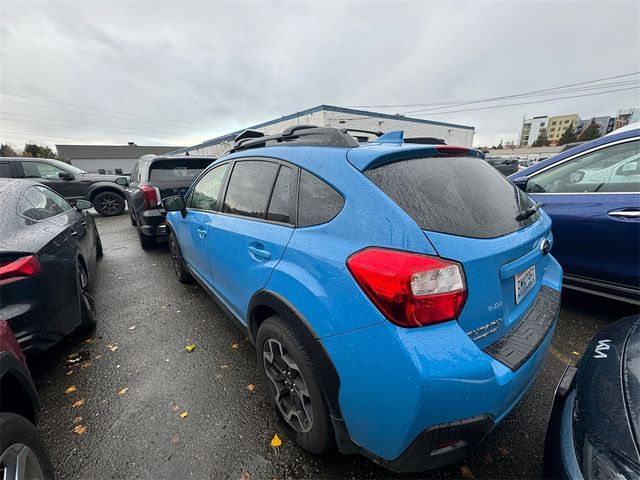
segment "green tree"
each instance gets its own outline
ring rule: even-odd
[[[498,149],[502,149],[504,148],[503,146],[503,142],[502,139],[496,148]]]
[[[0,157],[15,157],[19,156],[18,154],[11,145],[5,144],[4,143],[0,145]]]
[[[542,128],[536,140],[533,142],[532,147],[539,147],[548,146],[550,143],[548,137],[546,128]]]
[[[564,132],[558,141],[557,145],[564,145],[578,141],[577,140],[577,136],[574,129],[573,124],[574,123],[570,123],[570,124]]]
[[[23,157],[44,158],[51,158],[56,159],[58,158],[55,152],[50,148],[46,146],[42,146],[35,144],[25,144],[25,146],[22,155]]]
[[[590,123],[584,131],[580,135],[578,138],[579,141],[587,141],[595,139],[601,137],[600,132],[598,127],[593,118]]]

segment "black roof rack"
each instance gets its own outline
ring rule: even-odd
[[[237,137],[232,148],[225,152],[225,155],[247,149],[278,145],[292,145],[325,146],[350,148],[359,146],[357,141],[343,129],[339,129],[330,127],[319,127],[311,125],[297,125],[285,129],[282,133],[270,135],[265,135],[261,132],[247,130]]]

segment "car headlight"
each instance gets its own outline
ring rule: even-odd
[[[597,480],[640,480],[640,468],[629,460],[613,451],[607,446],[594,438],[587,435],[585,438],[585,452],[583,464],[583,473],[585,478]]]

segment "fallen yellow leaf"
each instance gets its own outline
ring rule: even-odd
[[[133,325],[129,327],[128,326],[128,330],[135,330],[136,326],[137,325]]]
[[[463,478],[469,480],[475,480],[476,478],[468,466],[462,466],[460,469]]]
[[[239,344],[237,343],[235,343],[231,345],[232,350],[233,349],[237,349],[239,348]]]
[[[81,406],[84,405],[84,404],[86,400],[84,399],[80,399],[73,403],[72,408],[76,408]]]
[[[249,384],[248,383],[247,388],[250,392],[254,391],[255,387],[255,385],[253,384]]]
[[[73,422],[74,424],[79,422],[83,420],[83,417],[79,416],[78,416],[74,418]]]
[[[69,376],[73,374],[75,372],[72,370],[70,370],[66,372],[66,375]]]
[[[89,338],[84,341],[85,344],[91,344],[95,342],[96,341],[92,338]]]
[[[196,348],[196,344],[191,344],[184,347],[187,352],[191,352]]]
[[[577,356],[580,354],[578,352],[574,351],[573,350],[572,354]]]
[[[270,443],[272,447],[276,448],[277,447],[281,446],[282,442],[277,433],[276,433],[273,438],[272,438]]]
[[[69,386],[64,392],[65,394],[69,394],[77,391],[77,389],[75,385],[71,385],[73,386]]]
[[[180,417],[182,418],[186,418],[188,415],[188,411],[183,411],[185,412],[180,413]]]
[[[113,352],[114,352],[120,348],[116,345],[111,345],[113,346],[108,346],[109,349]]]
[[[122,395],[126,394],[129,388],[128,387],[124,387],[126,388],[123,388],[117,392],[119,394],[117,395]]]
[[[85,369],[90,367],[92,362],[86,361],[79,365],[81,369]]]
[[[83,435],[86,431],[87,429],[85,426],[81,425],[77,425],[73,430],[73,432],[79,435]]]

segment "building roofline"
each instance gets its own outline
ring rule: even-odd
[[[236,136],[248,129],[258,129],[295,118],[300,116],[307,115],[323,111],[330,111],[349,114],[364,115],[371,117],[384,118],[438,126],[451,127],[475,131],[475,127],[443,122],[421,119],[399,115],[395,115],[354,109],[322,104],[318,106],[290,114],[271,120],[264,122],[211,139],[190,147],[186,147],[170,152],[172,154],[180,154],[192,150],[220,144],[225,141],[234,140]]]

